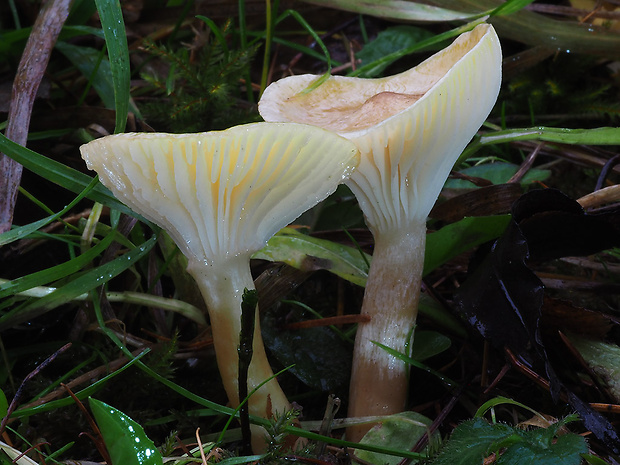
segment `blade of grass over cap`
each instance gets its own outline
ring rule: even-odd
[[[484,23],[487,18],[482,17],[466,24],[421,41],[409,47],[386,55],[381,59],[360,67],[347,75],[351,77],[363,77],[371,70],[380,65],[385,66],[394,62],[399,59],[418,51],[452,38],[456,37],[466,32],[471,30],[478,25]]]

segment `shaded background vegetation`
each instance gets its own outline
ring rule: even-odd
[[[429,220],[429,265],[414,357],[428,368],[414,368],[415,388],[410,395],[410,409],[428,416],[445,441],[459,422],[472,418],[481,404],[498,396],[512,398],[551,418],[561,418],[577,410],[587,421],[568,425],[574,432],[587,433],[590,450],[614,464],[620,450],[615,433],[600,433],[617,419],[620,399],[618,388],[618,222],[616,198],[581,202],[589,212],[585,215],[575,200],[618,181],[617,161],[619,100],[620,14],[614,2],[514,5],[490,19],[500,34],[505,59],[502,92],[493,113],[458,164]],[[144,426],[149,436],[169,454],[182,443],[192,443],[197,426],[207,441],[217,439],[227,416],[185,396],[180,386],[216,404],[227,404],[213,356],[209,324],[200,323],[202,301],[184,270],[183,259],[167,239],[105,197],[80,201],[40,227],[27,226],[64,208],[76,198],[68,184],[84,180],[71,171],[66,182],[53,177],[63,169],[36,160],[24,173],[13,219],[14,229],[0,237],[1,387],[9,400],[19,394],[4,439],[20,449],[39,443],[46,454],[62,450],[57,458],[102,459],[90,440],[79,434],[91,428],[60,383],[77,393],[128,363],[114,339],[136,355],[150,348],[141,361],[160,377],[133,365],[87,392],[125,412]],[[130,94],[126,131],[191,132],[216,130],[260,119],[256,109],[257,98],[268,83],[291,74],[331,72],[376,77],[407,70],[449,43],[436,37],[497,6],[490,2],[440,2],[452,12],[432,11],[434,22],[406,21],[403,12],[381,18],[381,8],[363,14],[302,2],[271,2],[122,1],[130,64]],[[280,377],[284,391],[303,408],[301,420],[321,420],[330,393],[342,399],[341,418],[346,409],[352,340],[367,267],[357,248],[372,254],[372,241],[352,195],[345,187],[298,221],[298,232],[329,242],[323,257],[291,233],[253,262],[266,341],[276,370],[297,364]],[[27,147],[65,166],[86,174],[78,145],[118,129],[118,81],[94,1],[76,0],[53,50],[32,110]],[[13,0],[0,4],[0,123],[5,129],[14,76],[41,3]],[[497,416],[513,425],[529,418],[531,413],[510,404],[497,406]],[[489,298],[476,290],[493,279],[515,292]],[[24,378],[69,341],[73,344],[19,389]],[[331,449],[329,460],[350,460],[343,449]],[[544,198],[547,187],[565,193]],[[516,306],[507,304],[507,295],[519,296]],[[340,266],[346,271],[341,276],[329,271]],[[42,299],[46,287],[59,290]],[[75,259],[90,253],[78,267]],[[516,270],[503,265],[518,262]]]

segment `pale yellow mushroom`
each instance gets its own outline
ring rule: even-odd
[[[423,264],[427,218],[455,161],[489,114],[497,98],[501,80],[501,50],[499,40],[492,26],[483,24],[458,37],[452,44],[415,67],[398,75],[376,79],[352,78],[333,76],[312,90],[320,76],[306,75],[288,77],[271,84],[260,99],[259,110],[265,121],[278,122],[291,121],[315,125],[330,130],[355,142],[361,152],[361,162],[347,183],[356,196],[375,239],[375,246],[361,313],[371,316],[370,322],[359,325],[355,343],[348,416],[354,417],[392,414],[404,410],[408,391],[407,366],[371,341],[377,341],[401,352],[405,351],[416,320]],[[369,426],[347,430],[348,438],[357,442]]]
[[[329,195],[352,171],[359,160],[358,150],[352,142],[331,132],[307,125],[288,123],[276,124],[256,123],[235,127],[224,131],[195,134],[132,133],[107,136],[83,145],[80,149],[88,167],[96,171],[102,183],[133,210],[167,231],[188,259],[188,271],[195,278],[208,307],[218,365],[231,405],[238,406],[238,352],[242,295],[245,288],[254,289],[249,263],[251,255],[262,248],[273,234]],[[251,396],[249,403],[250,414],[268,418],[291,408],[277,381],[273,379]],[[264,348],[257,317],[252,356],[248,377],[248,392],[273,376]],[[259,448],[263,437],[253,438],[253,444]]]

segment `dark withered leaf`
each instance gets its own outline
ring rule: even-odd
[[[585,213],[579,204],[558,190],[552,189],[545,189],[532,191],[522,196],[514,205],[512,209],[513,218],[518,224],[526,238],[531,260],[540,261],[569,256],[582,256],[591,254],[620,245],[620,209],[612,210],[597,214]]]
[[[549,328],[567,330],[573,333],[584,336],[589,336],[600,339],[604,339],[615,324],[620,324],[620,321],[612,315],[603,314],[574,304],[564,300],[556,299],[545,296],[542,311],[542,327],[544,332],[545,328]]]
[[[512,206],[513,217],[504,234],[493,243],[488,253],[473,266],[468,278],[457,291],[454,298],[455,306],[480,334],[499,348],[507,347],[519,358],[533,367],[543,367],[550,382],[552,397],[557,400],[563,386],[553,369],[551,362],[547,356],[540,332],[541,307],[544,295],[544,286],[528,266],[528,261],[589,254],[620,245],[620,234],[617,228],[619,211],[612,211],[597,215],[585,213],[578,203],[557,190],[547,189],[532,191],[524,195]],[[620,446],[620,439],[609,422],[601,415],[596,414],[574,394],[569,392],[570,403],[581,415],[587,427],[615,452]]]
[[[508,212],[511,206],[519,197],[522,193],[522,189],[520,185],[515,183],[488,186],[466,192],[436,205],[432,210],[429,216],[433,219],[448,222],[454,222],[469,216],[483,216],[499,214]]]
[[[544,293],[542,281],[527,267],[528,250],[527,243],[517,223],[512,219],[503,235],[494,242],[490,251],[455,293],[454,300],[456,307],[472,326],[484,337],[499,348],[508,347],[517,356],[532,367],[545,360],[539,328],[540,314]]]
[[[604,442],[610,449],[616,455],[620,454],[620,439],[618,433],[610,422],[601,414],[592,409],[590,405],[582,400],[572,392],[569,392],[569,401],[572,407],[576,410],[584,424],[596,437]]]

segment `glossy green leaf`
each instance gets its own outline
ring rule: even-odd
[[[514,14],[495,16],[489,20],[495,27],[500,37],[506,38],[534,46],[540,46],[560,51],[573,53],[594,54],[603,56],[616,57],[620,56],[620,35],[617,30],[594,25],[588,22],[570,21],[560,19],[526,10],[521,10]],[[435,0],[439,5],[457,3],[461,7],[477,9],[487,7],[495,7],[502,4],[500,0]]]
[[[497,463],[499,465],[521,465],[527,463],[534,463],[542,465],[577,465],[581,464],[581,454],[586,453],[588,448],[584,438],[576,434],[564,434],[560,435],[556,438],[545,438],[543,436],[547,429],[542,429],[527,431],[523,432],[523,440],[507,448]]]
[[[500,216],[476,217],[469,217],[444,227],[440,230],[427,235],[424,270],[425,275],[442,264],[466,251],[500,236],[510,221],[510,215],[498,215]]]
[[[253,456],[230,457],[217,462],[218,465],[239,465],[252,462],[258,462],[266,456],[262,455],[251,455]]]
[[[443,382],[446,386],[451,387],[456,387],[457,383],[445,376],[441,373],[403,353],[399,351],[380,343],[375,341],[370,341],[374,344],[378,346],[394,357],[404,362],[413,367],[420,369],[429,373],[436,377]]]
[[[161,454],[150,439],[146,435],[142,427],[122,412],[103,402],[90,398],[89,405],[102,435],[113,465],[159,465],[164,463]]]
[[[303,234],[292,228],[284,228],[269,240],[267,246],[255,254],[252,258],[283,262],[300,270],[308,270],[325,269],[357,285],[364,286],[366,281],[368,268],[364,259],[357,249]]]
[[[465,329],[464,322],[456,317],[439,302],[437,300],[425,293],[420,294],[419,307],[419,313],[439,327],[463,339],[467,339],[468,333]]]
[[[531,408],[519,402],[509,398],[501,396],[497,396],[487,401],[479,407],[474,416],[477,417],[481,417],[486,414],[489,410],[494,408],[500,405],[512,405],[517,406],[530,411],[535,415],[540,416],[538,412]]]
[[[130,94],[130,66],[129,55],[126,32],[123,17],[119,0],[95,0],[106,42],[113,82],[116,114],[116,122],[115,133],[119,133],[124,132],[128,113]]]
[[[430,419],[416,412],[407,411],[386,417],[378,424],[372,427],[361,440],[361,444],[368,444],[380,446],[385,445],[396,449],[400,449],[406,451],[411,450],[416,443],[428,429],[432,422]],[[374,465],[396,465],[402,461],[402,457],[392,456],[370,451],[360,450],[355,453],[357,458]],[[418,460],[413,459],[410,463],[418,463]]]

